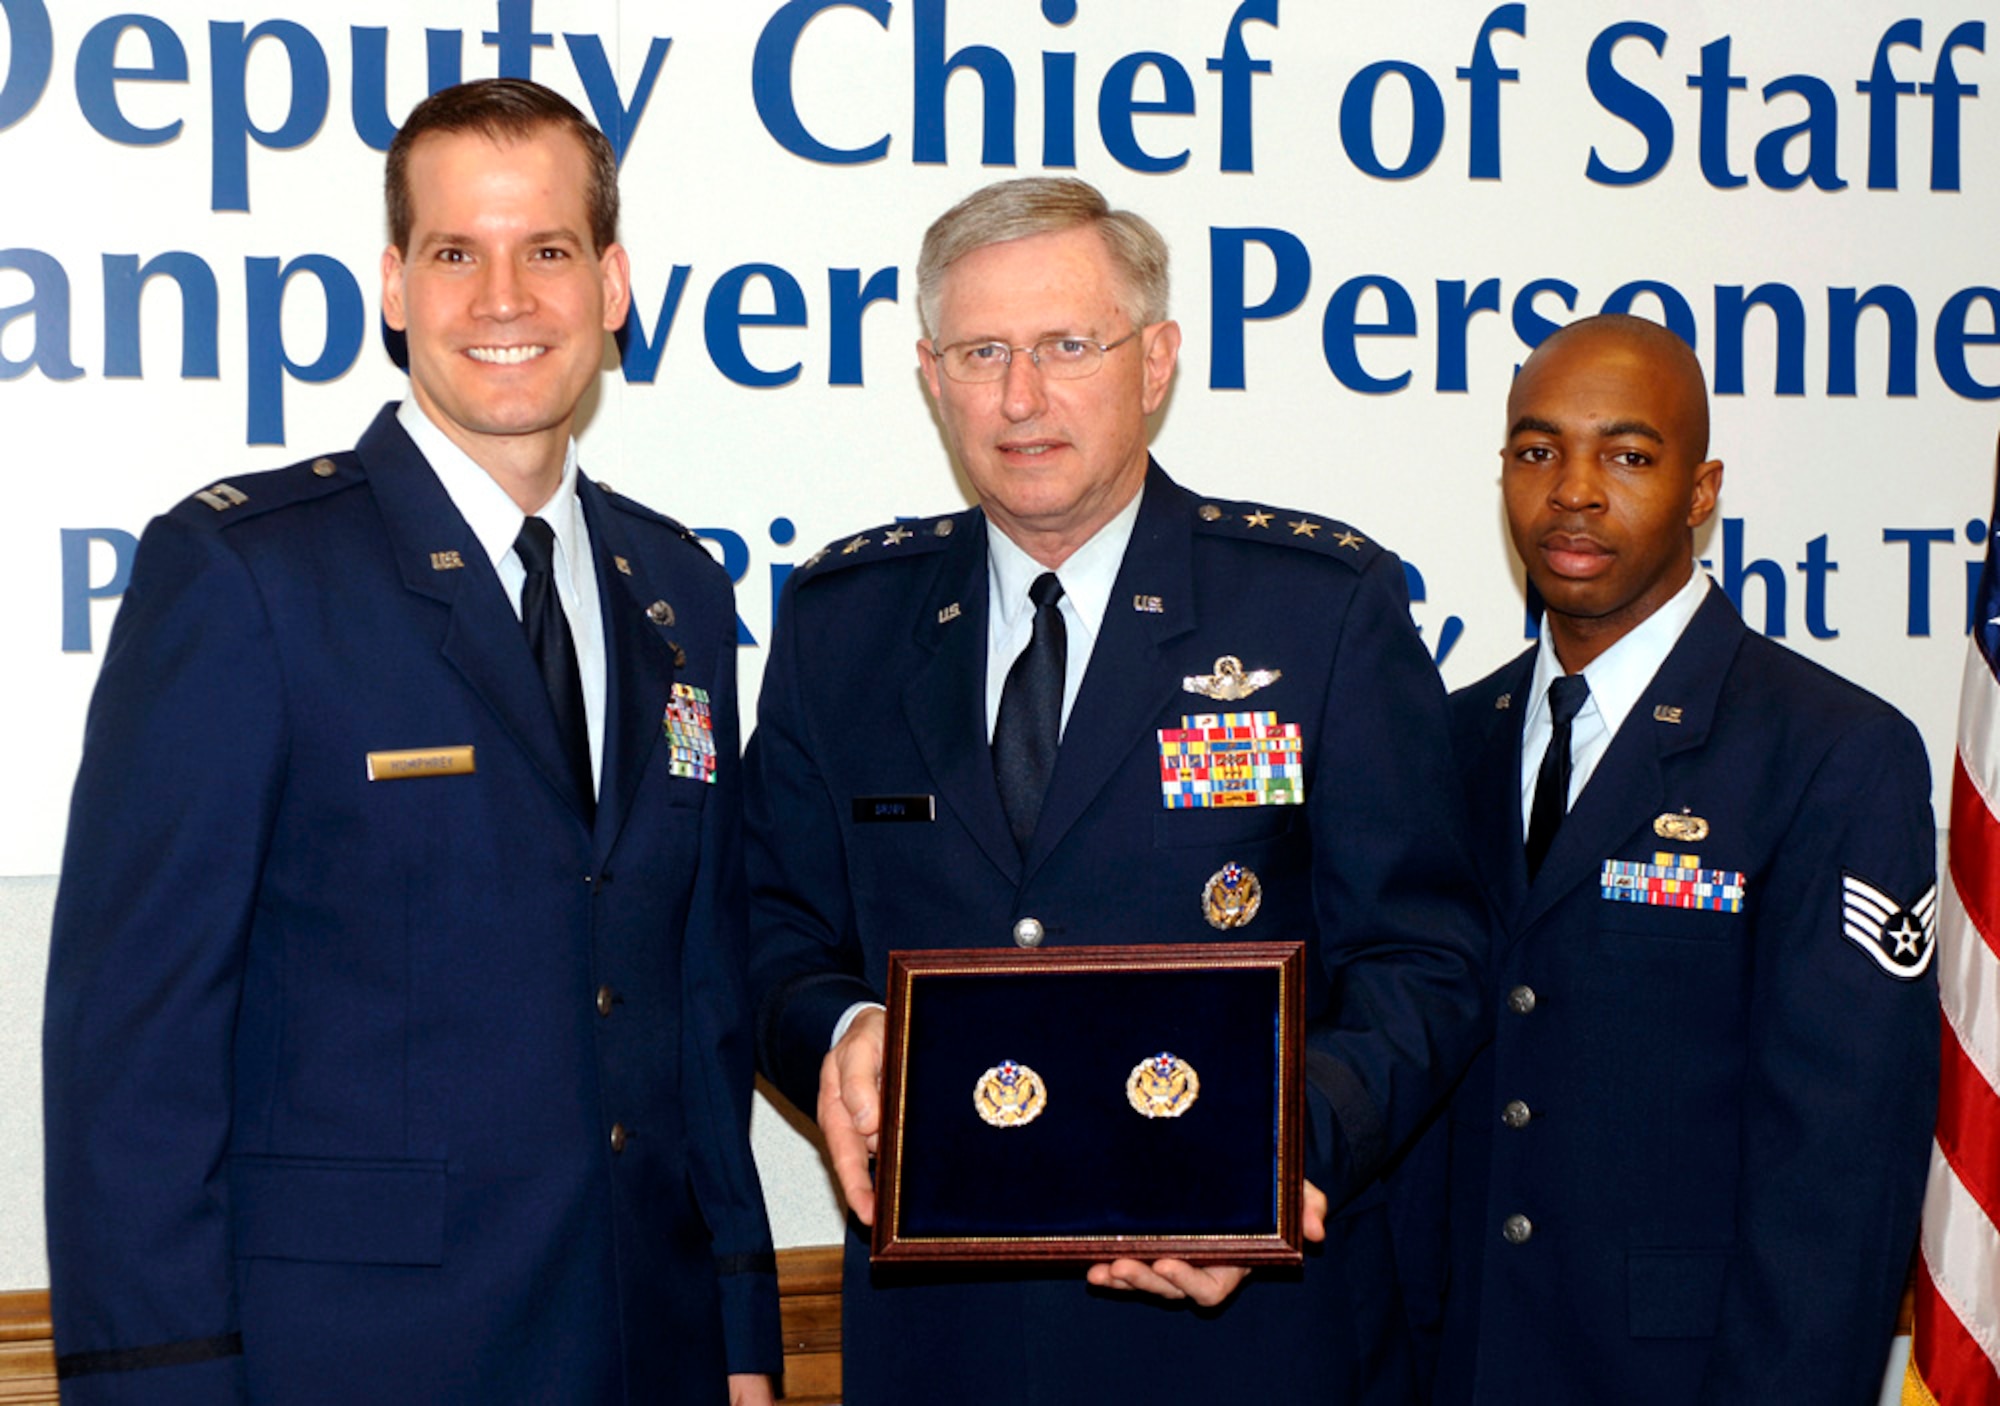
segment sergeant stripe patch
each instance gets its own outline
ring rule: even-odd
[[[1842,910],[1843,934],[1869,955],[1886,974],[1901,980],[1914,980],[1927,970],[1934,954],[1937,926],[1937,886],[1934,881],[1917,902],[1906,908],[1891,895],[1851,872],[1842,871]]]

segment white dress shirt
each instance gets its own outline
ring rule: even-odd
[[[1572,723],[1572,768],[1566,810],[1575,803],[1629,712],[1635,706],[1697,612],[1711,585],[1708,575],[1697,567],[1686,585],[1677,594],[1590,663],[1581,671],[1589,686],[1588,698]],[[1553,730],[1548,699],[1549,684],[1565,672],[1555,655],[1551,635],[1545,626],[1540,637],[1523,732],[1521,759],[1521,798],[1524,835],[1529,829],[1536,779]]]
[[[1061,724],[1065,730],[1137,518],[1142,491],[1070,556],[1055,573],[1064,590],[1059,605],[1066,629],[1066,659]],[[1047,569],[988,521],[989,591],[986,714],[989,741],[996,724],[1007,672],[1032,640],[1034,609],[1027,591]]]
[[[561,481],[550,499],[534,515],[548,521],[555,535],[555,582],[576,652],[587,724],[594,792],[601,774],[607,685],[604,632],[599,588],[588,530],[575,492],[579,469],[574,439],[567,446]],[[513,549],[525,515],[497,481],[432,422],[412,395],[400,403],[398,420],[427,461],[495,569],[518,620],[526,570]]]

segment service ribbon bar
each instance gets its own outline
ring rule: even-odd
[[[1656,852],[1651,863],[1611,860],[1604,863],[1601,875],[1601,896],[1608,900],[1687,909],[1741,913],[1746,885],[1741,872],[1701,869],[1698,855]]]
[[[1167,809],[1299,804],[1303,802],[1303,747],[1299,724],[1279,724],[1276,712],[1183,715],[1181,728],[1158,729],[1163,803]]]

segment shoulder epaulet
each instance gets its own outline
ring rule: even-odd
[[[794,571],[793,577],[807,579],[851,566],[925,554],[944,549],[956,534],[965,531],[973,521],[972,510],[953,514],[897,521],[828,543],[807,557]]]
[[[320,456],[282,468],[215,481],[189,495],[175,510],[198,521],[212,521],[221,528],[288,506],[318,499],[363,482],[357,457],[351,450],[332,455]]]
[[[665,527],[690,544],[701,546],[700,539],[697,533],[676,519],[617,492],[604,482],[595,480],[597,486],[611,506],[630,515]]]
[[[1256,503],[1203,498],[1195,509],[1197,531],[1206,534],[1305,550],[1346,563],[1357,572],[1365,569],[1383,549],[1347,524],[1324,516],[1273,507]]]

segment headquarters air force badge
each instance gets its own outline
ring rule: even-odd
[[[1886,974],[1905,981],[1920,977],[1930,965],[1935,949],[1937,925],[1937,887],[1934,882],[1916,902],[1906,907],[1888,893],[1844,870],[1842,876],[1842,914],[1844,935],[1870,957]]]
[[[713,731],[708,691],[695,686],[677,683],[672,686],[662,725],[670,749],[669,770],[673,776],[714,784],[716,780],[717,754]]]
[[[1248,697],[1281,677],[1281,671],[1274,669],[1245,670],[1239,658],[1232,656],[1223,656],[1215,661],[1213,674],[1183,677],[1184,691],[1200,694],[1218,701],[1235,701]]]

